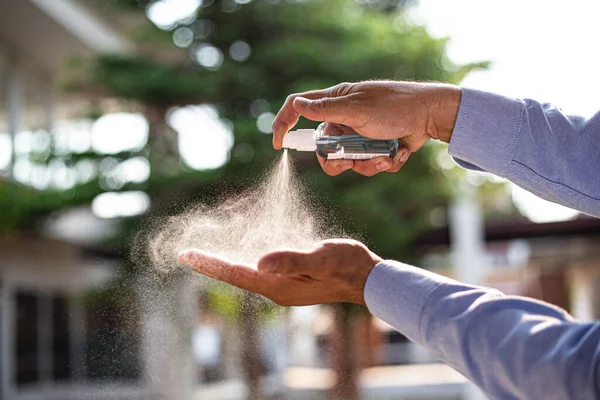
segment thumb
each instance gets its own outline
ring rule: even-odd
[[[342,97],[327,97],[313,100],[301,97],[297,97],[293,103],[294,109],[301,115],[308,119],[315,121],[324,121],[351,126],[356,123],[360,114],[360,106],[350,103],[346,95]]]
[[[311,268],[314,263],[313,257],[313,253],[309,251],[283,250],[279,250],[268,253],[258,261],[258,270],[262,272],[284,274],[308,274],[312,268]]]

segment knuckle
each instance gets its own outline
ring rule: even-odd
[[[277,117],[272,123],[272,130],[275,131],[280,127],[282,127],[286,124],[285,123],[282,119],[282,118],[277,119]]]
[[[292,103],[296,97],[298,97],[299,94],[298,93],[294,93],[287,96],[285,102],[287,104]]]
[[[353,84],[349,82],[342,82],[335,86],[334,85],[334,90],[332,92],[337,96],[341,96],[347,94],[352,88]]]
[[[315,99],[317,100],[313,100],[310,104],[309,107],[318,112],[324,110],[328,107],[329,101],[328,103],[328,99]]]

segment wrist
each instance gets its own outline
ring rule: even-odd
[[[364,275],[361,278],[358,292],[358,296],[355,297],[355,301],[351,301],[353,302],[362,305],[366,307],[365,294],[365,287],[369,276],[373,270],[377,265],[384,260],[378,256],[374,252],[369,251],[371,257],[371,261],[366,266]]]
[[[434,139],[449,143],[453,132],[460,104],[462,91],[460,87],[453,85],[445,84],[434,87],[428,106],[429,121],[427,131],[428,135]]]

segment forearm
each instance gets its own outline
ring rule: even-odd
[[[462,167],[490,172],[508,179],[539,196],[548,200],[574,208],[591,215],[600,216],[600,174],[595,173],[600,155],[600,113],[588,119],[564,114],[559,108],[529,100],[518,100],[464,88],[448,151]]]
[[[365,288],[365,300],[371,312],[393,326],[410,339],[429,348],[450,365],[478,385],[492,398],[510,399],[597,398],[600,394],[597,385],[598,347],[600,332],[598,324],[581,324],[573,321],[564,311],[545,303],[519,297],[507,296],[496,290],[468,285],[400,263],[386,261],[376,266],[369,276]]]

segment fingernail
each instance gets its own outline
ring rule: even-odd
[[[401,153],[400,158],[400,162],[402,163],[406,162],[411,153],[409,149],[405,148],[404,148]]]
[[[388,169],[391,165],[390,163],[383,161],[380,162],[376,164],[376,168],[378,171],[382,171]]]
[[[185,250],[181,252],[180,252],[177,258],[179,263],[183,264],[187,264],[190,260],[190,258],[192,251],[190,250]]]

